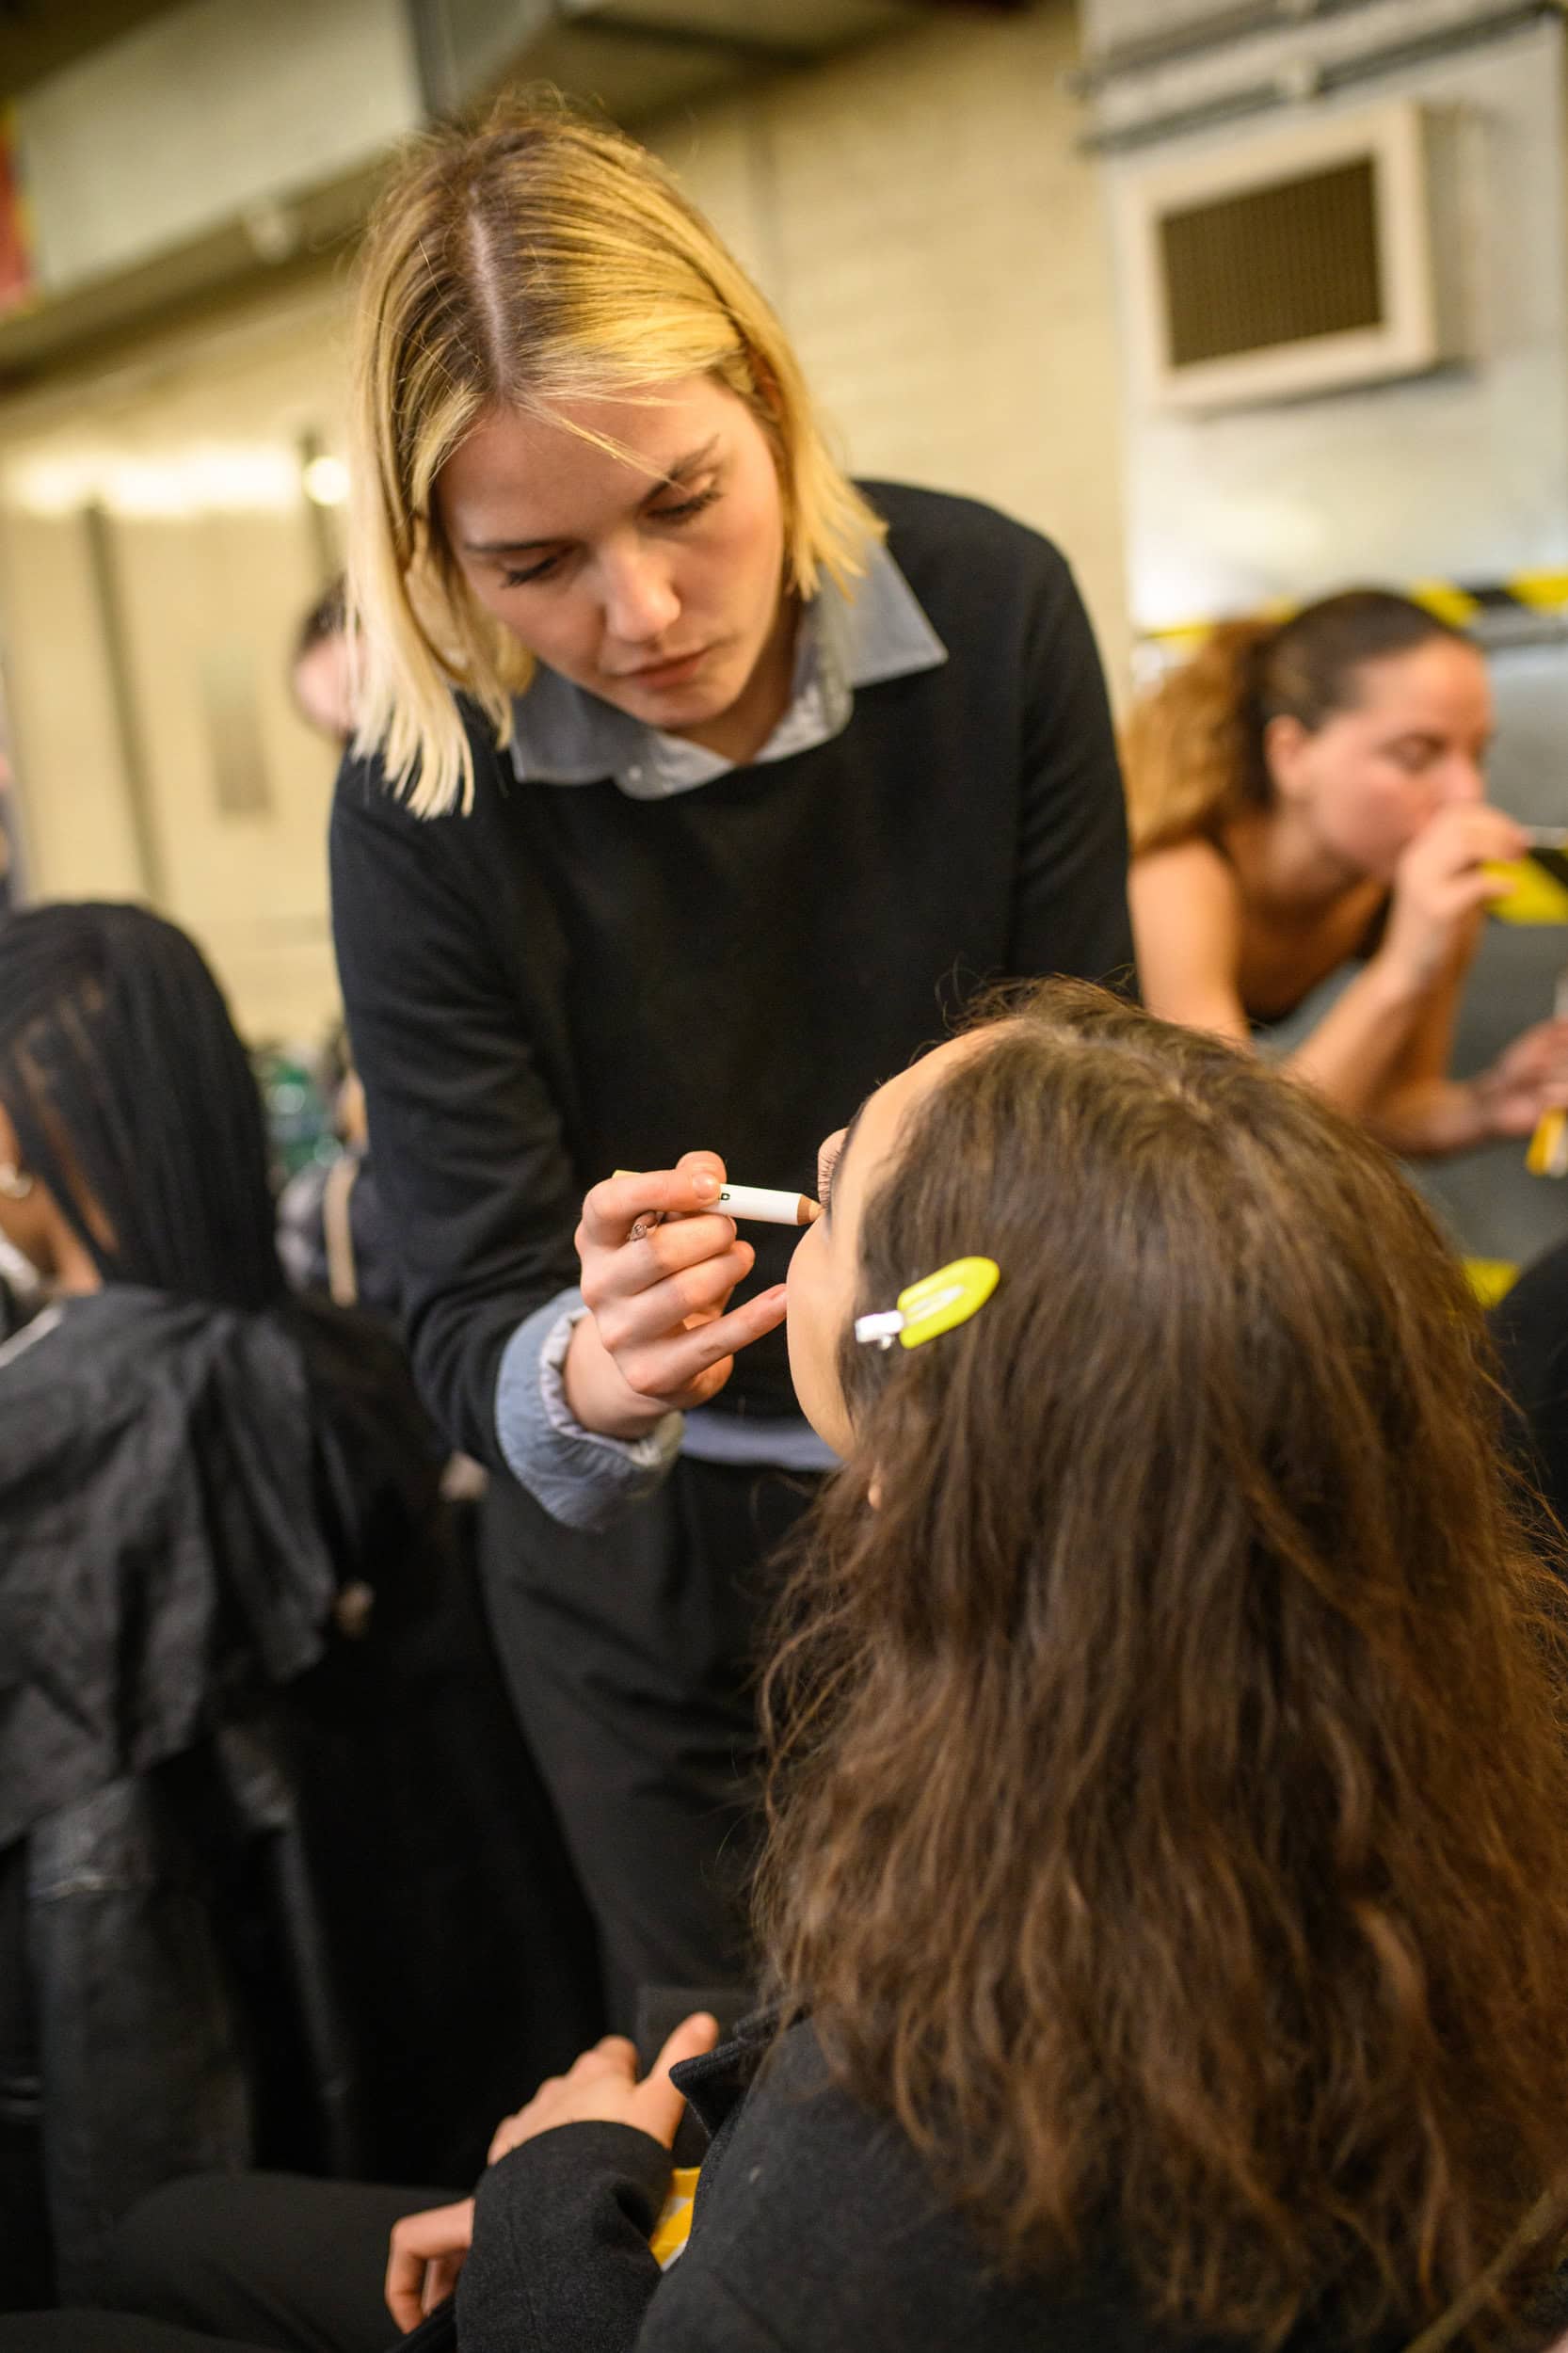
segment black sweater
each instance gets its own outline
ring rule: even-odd
[[[1103,683],[1087,621],[1064,558],[1038,535],[977,504],[904,488],[870,486],[898,563],[951,655],[936,669],[859,689],[848,728],[827,744],[659,802],[630,799],[614,785],[520,784],[476,716],[468,714],[477,781],[472,812],[421,822],[392,799],[376,761],[344,763],[332,823],[334,920],[344,999],[369,1105],[377,1176],[399,1245],[415,1366],[426,1401],[453,1442],[495,1461],[494,1390],[501,1350],[520,1321],[577,1276],[571,1240],[584,1191],[616,1166],[664,1166],[693,1146],[718,1150],[742,1180],[810,1190],[817,1145],[875,1083],[900,1070],[984,980],[1060,971],[1103,979],[1130,972],[1123,808]],[[781,1335],[744,1355],[720,1403],[732,1412],[792,1410]],[[789,1238],[757,1233],[759,1284],[781,1277]]]
[[[785,2036],[775,2064],[751,2089],[759,2045],[742,2039],[676,2071],[676,2079],[714,2134],[698,2183],[690,2243],[670,2272],[662,2277],[647,2244],[669,2181],[668,2153],[642,2132],[612,2123],[566,2126],[524,2144],[488,2169],[480,2184],[473,2247],[459,2281],[458,2353],[1244,2353],[1236,2344],[1174,2334],[1148,2322],[1126,2265],[1104,2253],[1061,2281],[1001,2278],[968,2224],[943,2205],[917,2153],[898,2130],[831,2082],[812,2028],[801,2025]],[[1402,2336],[1372,2345],[1320,2322],[1295,2331],[1285,2353],[1394,2353]]]

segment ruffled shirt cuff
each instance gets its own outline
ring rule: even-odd
[[[588,1312],[580,1291],[572,1288],[546,1303],[518,1327],[503,1352],[496,1389],[495,1418],[500,1449],[512,1473],[552,1516],[568,1526],[591,1530],[605,1528],[661,1486],[680,1449],[684,1417],[672,1410],[635,1442],[586,1431],[571,1413],[566,1399],[562,1369],[574,1325]]]

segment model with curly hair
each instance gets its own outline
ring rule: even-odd
[[[1221,1042],[1057,983],[886,1083],[824,1149],[824,1213],[798,1244],[789,1280],[791,1366],[807,1415],[843,1457],[783,1600],[768,1692],[774,1778],[757,1916],[775,2011],[757,2032],[712,2051],[712,2021],[689,2020],[674,2081],[712,2129],[687,2252],[663,2281],[646,2236],[669,2182],[670,2086],[604,2045],[512,2121],[483,2183],[458,2309],[464,2353],[635,2346],[638,2353],[1060,2347],[1370,2353],[1419,2344],[1540,2344],[1531,2303],[1568,2217],[1568,1809],[1560,1593],[1522,1537],[1500,1464],[1494,1391],[1480,1315],[1432,1217],[1379,1146],[1317,1095]],[[601,1186],[592,1217],[656,1209],[668,1175]]]

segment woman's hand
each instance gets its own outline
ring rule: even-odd
[[[634,2046],[623,2037],[608,2036],[579,2057],[566,2076],[548,2079],[526,2105],[498,2127],[488,2154],[490,2164],[527,2140],[566,2124],[591,2121],[625,2123],[648,2135],[667,2148],[672,2145],[686,2103],[668,2079],[671,2067],[713,2048],[720,2029],[712,2016],[699,2012],[688,2017],[666,2040],[649,2074],[638,2083]]]
[[[623,2037],[608,2036],[579,2057],[566,2076],[547,2079],[528,2105],[497,2126],[487,2160],[491,2164],[523,2142],[568,2123],[599,2121],[625,2123],[671,2147],[686,2103],[668,2079],[673,2066],[713,2048],[720,2029],[712,2015],[700,2012],[688,2017],[666,2040],[649,2074],[638,2083],[634,2046]],[[472,2239],[474,2201],[472,2198],[402,2217],[392,2230],[384,2293],[388,2309],[406,2333],[453,2293]]]
[[[1568,1107],[1568,1019],[1554,1019],[1538,1024],[1516,1037],[1491,1066],[1470,1081],[1482,1137],[1499,1138],[1529,1135],[1545,1112]]]
[[[1411,994],[1424,993],[1459,952],[1467,924],[1504,887],[1484,871],[1485,863],[1516,860],[1528,846],[1524,831],[1512,819],[1484,805],[1466,804],[1441,809],[1410,841],[1396,866],[1389,917],[1379,956]]]
[[[410,2331],[455,2290],[458,2274],[472,2244],[474,2202],[472,2198],[402,2217],[392,2228],[384,2292],[389,2310],[402,2331]]]
[[[685,1154],[675,1170],[612,1176],[588,1193],[575,1239],[582,1268],[582,1291],[592,1314],[576,1324],[562,1371],[567,1404],[584,1429],[635,1440],[669,1412],[706,1403],[728,1380],[734,1353],[783,1321],[786,1289],[777,1285],[726,1315],[732,1289],[750,1271],[756,1255],[727,1216],[706,1212],[724,1181],[724,1164],[714,1154]]]

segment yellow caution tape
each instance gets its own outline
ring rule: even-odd
[[[1518,573],[1500,580],[1465,583],[1436,578],[1421,579],[1406,584],[1405,592],[1444,621],[1466,630],[1490,617],[1512,611],[1568,616],[1568,570],[1542,569]],[[1198,646],[1216,624],[1217,616],[1145,630],[1140,633],[1147,640],[1179,650]],[[1275,600],[1261,608],[1260,617],[1282,620],[1300,608],[1300,601]]]

